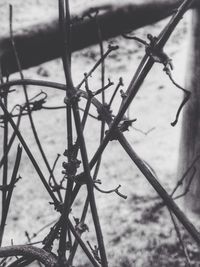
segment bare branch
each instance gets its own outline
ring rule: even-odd
[[[0,257],[22,256],[31,257],[32,257],[45,265],[45,266],[50,267],[57,267],[57,261],[56,257],[52,253],[48,252],[43,249],[32,246],[26,245],[13,245],[15,246],[1,247],[0,250]]]

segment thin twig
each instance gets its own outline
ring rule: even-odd
[[[54,224],[58,221],[56,220],[53,221],[49,223],[48,223],[38,230],[37,232],[33,233],[34,234],[30,237],[30,241],[31,240],[37,237],[40,233],[53,224]]]
[[[86,79],[92,75],[92,74],[96,69],[109,54],[113,51],[118,49],[118,46],[113,46],[109,45],[108,49],[101,57],[96,63],[93,67],[86,75],[84,79],[80,82],[76,88],[79,89],[80,89],[84,82],[85,82],[85,78]]]
[[[0,106],[4,112],[8,119],[8,120],[16,134],[28,156],[32,163],[40,178],[47,191],[51,197],[54,202],[55,206],[57,206],[58,209],[60,205],[60,203],[59,202],[50,188],[41,170],[34,157],[25,141],[17,127],[11,116],[4,105],[1,99],[0,100]]]
[[[171,194],[170,193],[171,198],[177,190],[183,183],[183,182],[196,163],[200,158],[200,155],[197,155],[192,161],[191,163],[185,172],[182,176],[178,181]]]
[[[86,79],[85,82],[85,87],[88,94],[88,97],[86,105],[84,111],[82,118],[82,124],[83,130],[84,130],[87,118],[89,115],[89,111],[91,104],[91,102],[93,95],[89,88],[88,79]]]
[[[3,156],[2,157],[0,161],[0,169],[4,163],[4,162],[6,155],[8,155],[9,152],[11,148],[16,136],[16,132],[14,131],[11,136],[8,142],[7,149]],[[18,117],[16,124],[17,129],[19,129],[19,127],[21,120],[23,110],[21,109],[19,114]]]
[[[90,260],[94,267],[99,267],[99,265],[93,257],[84,243],[81,238],[76,231],[72,224],[70,220],[69,221],[69,218],[67,222],[70,229],[72,233],[83,250],[87,256],[89,260]]]
[[[118,139],[120,143],[132,160],[138,167],[159,195],[163,200],[165,204],[176,216],[186,229],[191,235],[198,244],[200,245],[200,234],[195,227],[188,219],[185,215],[179,208],[173,200],[168,194],[166,191],[154,176],[146,166],[130,145],[126,140],[123,135],[119,131],[118,135]]]
[[[90,203],[91,210],[94,223],[98,242],[101,258],[103,267],[107,267],[107,259],[104,245],[102,233],[98,215],[97,210],[94,194],[93,189],[93,184],[91,176],[90,171],[87,154],[87,150],[86,150],[84,138],[81,126],[80,116],[77,103],[74,104],[77,104],[73,106],[73,109],[75,121],[78,137],[80,144],[80,150],[83,163],[84,172],[85,172],[87,179],[87,187]]]
[[[71,104],[67,100],[72,97],[72,92],[71,88],[73,87],[71,72],[71,38],[70,40],[71,27],[70,22],[69,3],[67,0],[59,0],[59,20],[60,30],[62,41],[61,43],[62,47],[62,58],[65,76],[66,82],[66,112],[67,134],[68,164],[72,164],[73,142],[72,117]],[[68,232],[67,226],[64,219],[68,216],[70,209],[71,197],[73,186],[73,181],[72,177],[69,172],[67,175],[67,184],[64,201],[64,207],[62,211],[61,218],[62,221],[61,226],[58,255],[59,253],[59,263],[62,266],[66,265],[66,246],[67,230]]]
[[[51,173],[49,177],[49,178],[48,182],[50,186],[53,190],[57,192],[60,202],[63,202],[62,196],[59,189],[60,189],[60,187],[55,178],[54,175],[51,175],[53,174],[57,163],[59,158],[60,158],[60,154],[57,154],[57,156],[54,162],[52,169],[51,168]],[[51,180],[53,181],[53,185],[52,186]],[[58,190],[55,190],[56,189]]]
[[[135,40],[144,45],[144,46],[148,45],[148,43],[142,39],[135,36],[130,36],[126,34],[122,34],[122,36],[126,39]]]
[[[173,127],[177,124],[179,117],[181,111],[184,106],[188,101],[190,99],[191,93],[191,92],[183,88],[178,84],[177,83],[173,78],[170,70],[168,69],[167,71],[165,70],[166,73],[172,82],[176,87],[184,92],[185,96],[182,101],[177,111],[175,119],[171,124]]]
[[[71,263],[71,266],[74,258],[79,244],[77,240],[75,238],[74,242],[73,246],[72,246],[68,260],[69,266]],[[87,196],[85,201],[84,206],[81,217],[80,223],[84,224],[88,210],[89,204],[89,197]],[[79,235],[81,236],[83,232],[80,232]]]
[[[195,176],[196,170],[195,166],[194,169],[189,180],[184,192],[181,194],[173,198],[175,200],[180,198],[184,196],[189,192],[191,184]]]
[[[153,127],[146,131],[144,131],[133,126],[132,127],[133,129],[138,132],[146,136],[150,133],[156,129],[157,128]]]
[[[10,182],[8,191],[6,197],[5,202],[3,207],[3,211],[4,211],[2,215],[0,229],[0,246],[1,246],[3,238],[4,231],[6,223],[8,213],[10,205],[12,195],[17,178],[18,171],[21,159],[22,150],[23,149],[19,146],[18,145],[16,158],[15,162],[12,175]]]
[[[4,120],[4,124],[3,143],[3,177],[2,186],[5,187],[7,186],[8,180],[8,153],[7,155],[8,147],[8,121],[4,111],[4,117],[5,116]],[[4,190],[2,192],[2,209],[1,213],[2,213],[1,219],[1,223],[0,242],[0,247],[2,243],[2,241],[4,231],[5,223],[4,218],[8,217],[7,216],[6,211],[6,204],[7,192],[8,191]],[[5,107],[7,108],[8,104],[8,93],[7,95],[6,91],[3,99]],[[7,80],[8,82],[8,77]]]
[[[111,82],[108,78],[108,84],[103,86],[102,87],[94,92],[93,91],[94,96],[96,96],[101,93],[105,93],[106,88],[107,89],[115,83]],[[105,104],[105,101],[102,101],[103,104]],[[101,84],[103,85],[103,83]]]
[[[121,185],[118,185],[115,189],[109,190],[103,190],[100,188],[94,183],[94,186],[96,190],[102,193],[107,194],[115,193],[119,196],[125,199],[127,199],[127,196],[119,192],[119,188],[121,188]]]
[[[27,89],[25,83],[22,83],[23,87],[23,91],[25,96],[26,103],[29,119],[33,133],[35,139],[38,147],[43,159],[46,166],[50,174],[51,174],[51,168],[43,149],[39,138],[37,132],[33,119],[31,112],[31,110],[29,100]],[[9,5],[9,10],[10,18],[9,16],[10,26],[10,37],[17,65],[18,70],[22,81],[24,80],[24,75],[22,70],[20,60],[17,51],[13,34],[12,19],[13,21],[13,12],[12,5]]]
[[[98,17],[96,14],[95,19],[95,21],[97,28],[99,42],[100,52],[100,57],[103,58],[104,50],[103,44],[102,37],[101,29],[98,21]],[[104,88],[105,86],[105,59],[101,61],[101,87]],[[93,176],[93,180],[96,180],[97,178],[101,163],[101,154],[99,158],[97,161],[94,172]],[[100,145],[104,137],[105,131],[105,122],[103,119],[101,122],[100,139]],[[102,92],[102,96],[101,101],[102,99],[102,104],[105,105],[105,94],[103,90]]]
[[[120,87],[120,86],[124,86],[123,81],[124,80],[120,77],[119,81],[113,93],[109,102],[108,107],[110,108],[117,93]]]
[[[178,225],[175,218],[174,217],[174,216],[170,209],[168,209],[170,214],[171,219],[173,223],[175,230],[177,234],[178,239],[183,250],[183,251],[187,264],[188,267],[191,267],[191,261],[186,247],[185,246],[184,242],[181,235]]]

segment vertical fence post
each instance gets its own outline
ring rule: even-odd
[[[188,50],[187,59],[187,64],[185,76],[185,87],[192,92],[191,97],[186,106],[183,112],[183,116],[181,134],[179,153],[178,174],[178,179],[180,179],[191,164],[200,154],[200,9],[199,8],[192,10],[190,28],[190,42]],[[194,166],[196,170],[195,175],[189,187],[189,191],[184,197],[184,205],[188,211],[192,211],[196,213],[200,212],[200,158]],[[191,178],[192,172],[194,172],[194,168],[188,174],[184,180],[183,190],[187,188]]]

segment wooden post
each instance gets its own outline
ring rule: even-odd
[[[103,40],[120,35],[128,30],[134,30],[139,28],[156,22],[172,14],[174,9],[178,7],[182,0],[150,0],[140,3],[136,3],[120,5],[110,5],[103,13],[99,15],[99,22],[102,32],[102,38]],[[27,68],[35,66],[47,61],[60,57],[60,50],[59,30],[57,20],[48,23],[38,24],[20,31],[14,35],[16,45],[22,68]],[[94,44],[98,43],[98,37],[96,25],[91,19],[86,19],[82,21],[72,20],[72,52]],[[10,42],[10,36],[0,36],[0,59],[2,66],[3,75],[17,71],[17,66]],[[193,5],[200,5],[199,0],[195,0]]]
[[[185,81],[186,83],[185,87],[192,92],[191,98],[184,109],[183,114],[182,128],[180,144],[180,149],[178,169],[178,179],[180,179],[193,161],[200,153],[200,8],[192,10],[192,17],[190,33],[190,42],[188,54],[188,60],[185,77]],[[195,165],[196,171],[195,175],[189,188],[189,192],[185,195],[184,200],[184,204],[187,209],[196,213],[200,213],[200,157]],[[184,188],[186,189],[191,177],[192,173],[194,170],[193,168],[186,177],[184,181]]]

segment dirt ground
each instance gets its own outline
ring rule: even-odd
[[[181,266],[187,266],[183,253],[167,209],[162,208],[152,214],[151,209],[160,201],[158,196],[137,168],[133,164],[117,141],[111,141],[102,158],[102,166],[99,174],[103,189],[111,189],[121,184],[121,192],[127,196],[127,201],[114,194],[107,195],[96,192],[97,204],[110,266],[114,267]],[[163,71],[163,66],[156,63],[128,111],[130,118],[138,118],[132,128],[125,135],[137,153],[152,166],[165,189],[170,193],[177,181],[176,173],[181,125],[181,118],[176,127],[169,125],[173,120],[182,99],[182,92],[175,88]],[[20,170],[21,180],[16,186],[6,229],[3,245],[9,245],[11,241],[15,244],[22,244],[27,241],[25,230],[31,236],[48,223],[54,221],[58,215],[48,203],[49,199],[42,186],[24,151]],[[108,42],[119,45],[119,50],[111,54],[106,61],[106,79],[110,78],[116,85],[120,76],[123,78],[125,91],[144,53],[144,49],[136,42],[119,37],[103,43],[106,50]],[[66,122],[64,110],[51,111],[47,110],[34,113],[34,120],[45,151],[52,166],[58,152],[62,155],[66,147]],[[18,29],[36,22],[47,20],[57,15],[57,1],[27,0],[28,1],[13,0],[14,16],[14,28]],[[189,11],[172,36],[165,50],[172,59],[175,68],[173,74],[176,81],[183,86],[187,71],[187,51],[189,43],[189,26],[190,14]],[[88,48],[73,54],[72,62],[74,83],[78,84],[84,73],[89,71],[99,57],[99,45]],[[58,59],[24,71],[24,77],[54,81],[64,82],[64,77],[61,60]],[[90,117],[85,132],[89,157],[90,159],[94,153],[99,143],[99,122]],[[27,118],[23,118],[21,131],[41,166],[42,170],[47,174],[45,167],[42,163]],[[63,105],[64,94],[50,89],[37,88],[28,86],[30,98],[41,90],[48,92],[48,106]],[[181,233],[186,241],[186,245],[191,259],[191,266],[200,266],[198,251],[194,243],[180,226]],[[134,31],[136,36],[143,38],[149,33],[157,35],[168,20],[167,19],[156,24]],[[1,0],[0,5],[1,22],[0,29],[3,35],[8,31],[8,0]],[[21,87],[15,87],[16,91],[9,99],[10,108],[16,103],[24,101]],[[80,217],[79,213],[85,198],[84,187],[70,215]],[[76,11],[93,5],[95,1],[82,1],[78,0],[71,3],[71,9]],[[100,72],[98,68],[89,81],[90,87],[95,90],[100,88]],[[89,267],[90,265],[80,249],[73,265]],[[95,245],[94,231],[89,214],[86,221],[90,230],[84,237],[85,241],[89,239]],[[62,163],[65,157],[61,156],[57,166],[56,175],[61,178]],[[119,97],[114,101],[113,111],[116,115],[121,98]],[[15,151],[14,147],[8,160],[11,167],[15,158]],[[42,240],[47,230],[43,230],[33,241]],[[113,86],[106,96],[107,102],[114,90]],[[199,225],[195,218],[191,218],[198,229]],[[13,74],[11,78],[18,78],[19,74]],[[97,114],[94,108],[93,113]]]

